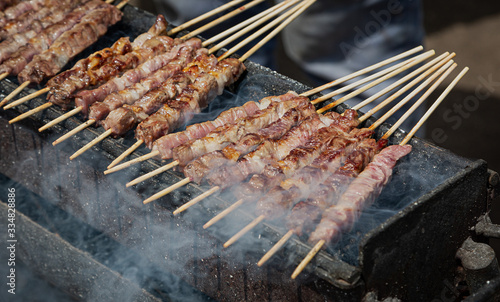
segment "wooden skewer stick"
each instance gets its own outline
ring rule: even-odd
[[[301,94],[301,96],[310,96],[314,94],[337,85],[354,78],[369,72],[408,56],[420,51],[423,50],[423,46],[419,46],[414,48],[395,56],[385,60],[377,63],[365,68],[338,79]]]
[[[294,271],[291,276],[292,279],[295,279],[304,269],[321,249],[323,245],[324,245],[326,241],[324,240],[320,240],[310,251],[297,267]]]
[[[387,98],[382,102],[367,112],[361,117],[359,119],[360,122],[362,122],[380,110],[388,104],[407,91],[432,73],[435,73],[422,83],[427,83],[423,87],[419,86],[421,90],[422,89],[443,72],[447,68],[453,63],[453,60],[450,60],[453,54],[448,56],[433,66],[423,73],[406,85]],[[376,121],[378,124],[372,127],[376,127],[386,120],[380,121],[380,119]],[[411,93],[412,97],[418,93],[418,88]],[[397,105],[392,109],[396,108],[396,110],[403,105],[397,106]],[[436,72],[434,71],[439,70]]]
[[[135,164],[152,158],[158,155],[160,155],[160,151],[153,151],[149,153],[129,161],[118,165],[105,171],[104,170],[104,174],[107,174],[115,172],[131,166]]]
[[[92,119],[88,119],[87,122],[74,129],[63,136],[63,137],[67,138],[69,137],[68,134],[71,133],[74,135],[88,127],[96,122],[96,120]],[[105,133],[110,132],[106,137],[110,135],[112,130],[110,129],[105,132]],[[79,150],[78,151],[82,150],[82,152],[82,153],[89,148],[83,150],[85,146]],[[74,109],[76,111],[79,107],[81,111],[83,108],[80,106]],[[68,118],[72,115],[68,115],[70,116],[66,116],[66,118]],[[80,127],[83,125],[88,125],[84,127]],[[55,141],[59,141],[62,137],[59,139]],[[103,140],[105,138],[104,136]],[[89,149],[91,147],[90,145]],[[78,154],[81,155],[81,153]]]
[[[392,90],[402,84],[429,68],[435,64],[439,61],[450,55],[447,51],[441,55],[422,66],[407,75],[375,94],[368,98],[362,102],[352,107],[352,109],[357,110],[362,107],[372,102],[376,99]],[[451,58],[456,54],[452,53],[450,57]]]
[[[242,198],[234,203],[229,207],[224,210],[204,224],[203,227],[205,229],[209,227],[217,222],[240,206],[244,204],[244,200]]]
[[[278,26],[269,34],[257,44],[248,51],[239,60],[245,60],[261,47],[264,44],[272,38],[297,17],[306,9],[317,0],[309,0],[291,9],[250,36],[242,41],[222,55],[217,59],[221,60],[227,57],[231,54],[235,52],[245,45],[250,41],[261,35],[277,25],[283,21],[279,26]]]
[[[123,1],[119,3],[116,7],[116,8],[120,10],[130,1],[128,0],[123,0]]]
[[[187,184],[191,181],[190,178],[184,178],[184,179],[169,187],[155,194],[147,199],[143,201],[143,204],[146,204],[158,199],[183,186]]]
[[[270,250],[258,261],[257,265],[260,267],[272,257],[293,235],[295,233],[291,230],[289,230]]]
[[[311,101],[312,104],[316,104],[328,99],[345,92],[350,90],[354,88],[381,77],[406,65],[410,63],[415,59],[412,58],[405,61],[378,72],[355,82],[333,91],[323,96],[318,98]]]
[[[45,125],[40,128],[39,127],[39,132],[41,132],[55,125],[80,112],[83,108],[84,107],[79,106],[70,111],[69,111],[55,119],[51,121]]]
[[[256,218],[250,223],[232,237],[225,243],[223,244],[224,248],[226,248],[233,244],[235,242],[245,234],[252,229],[262,221],[266,218],[265,217],[264,215],[261,215]]]
[[[178,165],[180,163],[176,160],[175,160],[170,163],[165,165],[150,172],[144,175],[133,180],[126,184],[126,187],[129,187],[133,185],[137,184],[141,182],[171,169]]]
[[[2,74],[0,74],[0,81],[6,78],[9,74],[9,72],[5,72]]]
[[[115,1],[113,0],[106,0],[105,3],[110,4]]]
[[[246,1],[244,0],[234,0],[230,2],[204,14],[189,21],[167,32],[167,35],[171,35],[179,32],[199,22],[227,9],[240,3]]]
[[[387,132],[381,138],[386,139],[395,132],[404,121],[417,109],[434,90],[438,87],[451,72],[456,68],[457,64],[454,63],[424,94],[413,104]]]
[[[129,187],[139,183],[145,180],[155,176],[168,170],[178,165],[179,161],[175,160],[170,163],[150,172],[127,183],[125,187]]]
[[[26,118],[40,111],[42,111],[48,108],[53,104],[51,103],[44,103],[44,104],[22,114],[10,120],[9,123],[10,124],[17,122]]]
[[[45,93],[49,91],[51,89],[48,87],[41,89],[31,94],[17,100],[5,106],[4,109],[9,109],[13,107],[17,106],[28,101]]]
[[[386,75],[368,84],[357,90],[352,92],[345,96],[325,106],[317,111],[318,113],[322,113],[340,104],[353,97],[358,95],[367,90],[396,75],[423,61],[433,55],[434,55],[434,50],[430,50],[430,51],[418,56],[412,61],[408,64],[402,67],[397,69]],[[372,101],[382,95],[393,89],[393,88],[398,86],[394,84],[390,85],[391,89],[389,90],[386,88],[384,93],[378,93],[371,98],[368,98]],[[398,85],[404,81],[400,80],[395,83],[398,83]],[[416,73],[412,73],[413,76]],[[369,103],[365,100],[364,102]]]
[[[376,128],[391,116],[395,112],[398,110],[405,104],[426,87],[440,75],[446,70],[446,72],[439,79],[414,103],[420,105],[437,87],[454,69],[458,65],[451,60],[415,89],[408,95],[404,99],[399,102],[380,118],[369,127],[372,130]],[[415,110],[412,110],[413,106],[403,115],[408,117]],[[399,122],[397,128],[404,122],[403,116],[397,121]],[[385,136],[386,138],[390,136],[393,132],[388,132]]]
[[[378,79],[373,82],[366,85],[340,98],[330,105],[329,109],[337,105],[346,101],[351,98],[396,75],[402,72],[412,66],[426,59],[434,54],[432,50],[427,52],[410,59],[381,71],[378,72],[367,78],[359,80],[343,88],[336,90],[314,100],[311,102],[314,104],[324,101],[341,93],[351,89],[360,85],[367,82],[366,80]],[[324,112],[319,110],[318,110],[318,112]]]
[[[180,38],[181,39],[185,40],[195,36],[231,18],[260,3],[264,1],[265,0],[254,0],[230,12],[225,15],[220,17],[193,31],[188,34],[185,35]]]
[[[466,73],[468,72],[469,68],[465,67],[460,73],[449,85],[445,90],[433,104],[419,121],[400,144],[404,144],[408,142],[411,138],[418,130],[421,126],[434,111],[449,93],[451,90]]]
[[[52,143],[54,146],[62,142],[80,131],[95,123],[95,120],[89,120],[75,128],[59,138]]]
[[[112,129],[109,129],[81,148],[72,155],[70,156],[70,160],[72,160],[79,156],[92,147],[104,139],[112,134]]]
[[[198,203],[198,202],[219,191],[220,187],[216,186],[214,187],[200,195],[186,203],[181,206],[172,213],[175,215],[176,215],[184,211],[190,207]]]
[[[272,18],[276,16],[285,10],[296,4],[300,0],[294,0],[292,1],[287,1],[283,2],[272,8],[273,10],[268,14],[260,18],[254,22],[248,23],[249,22],[244,22],[235,26],[216,36],[204,42],[209,46],[208,42],[213,42],[216,37],[220,36],[224,36],[228,33],[234,33],[237,29],[244,28],[226,39],[220,42],[216,45],[209,49],[209,55],[217,51],[232,42],[239,38],[245,34],[261,25]]]
[[[114,160],[113,160],[111,164],[107,166],[107,169],[109,169],[113,167],[122,161],[123,159],[129,155],[134,151],[141,146],[144,141],[141,139],[140,139]]]
[[[270,8],[250,18],[245,21],[238,24],[218,34],[207,40],[203,41],[202,47],[206,47],[211,44],[231,34],[236,32],[244,27],[254,23],[254,22],[259,20],[270,13],[278,9],[292,0],[285,0],[287,1],[281,2]],[[293,0],[293,2],[297,2],[299,0]]]
[[[2,106],[8,102],[18,94],[31,83],[28,81],[27,81],[23,83],[18,87],[14,90],[0,102],[0,106]],[[5,107],[4,109],[6,109]]]

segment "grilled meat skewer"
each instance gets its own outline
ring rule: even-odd
[[[347,189],[339,199],[337,203],[324,211],[322,218],[315,230],[309,237],[308,242],[313,243],[323,240],[328,244],[337,239],[341,232],[350,229],[357,218],[360,216],[362,209],[370,205],[380,193],[389,180],[393,169],[397,161],[408,154],[412,149],[411,145],[393,145],[385,148],[379,154],[375,155],[373,159],[357,178],[353,180]]]
[[[314,226],[318,216],[338,199],[338,198],[347,187],[359,174],[373,158],[373,156],[383,148],[387,142],[385,140],[377,142],[371,139],[367,139],[360,143],[347,158],[343,166],[339,168],[336,172],[329,176],[318,186],[313,189],[314,193],[306,199],[295,204],[292,209],[287,218],[287,225],[288,229],[293,231],[297,235],[301,236],[304,232],[309,233]]]
[[[212,55],[208,56],[205,49],[203,48],[198,51],[198,56],[181,71],[173,75],[157,88],[150,91],[131,105],[125,105],[112,111],[103,123],[106,129],[113,129],[112,135],[117,136],[122,135],[160,109],[165,104],[172,104],[179,95],[190,85],[192,85],[197,76],[201,76],[203,69],[207,71],[216,66],[218,60]]]
[[[36,11],[43,7],[47,3],[51,3],[51,0],[32,0],[28,1],[22,1],[12,6],[10,6],[3,11],[0,12],[0,27],[5,26],[9,21],[14,20],[20,16],[24,13],[30,11]]]
[[[307,105],[300,107],[294,107],[285,112],[281,118],[267,126],[259,130],[255,133],[251,133],[246,135],[234,144],[247,141],[249,137],[253,137],[257,136],[263,140],[266,139],[278,139],[281,137],[294,126],[315,113],[315,107],[309,103]],[[239,157],[228,157],[220,150],[207,153],[193,160],[182,169],[185,176],[190,178],[193,182],[200,183],[208,173],[217,167],[233,164],[235,164]],[[250,152],[251,147],[249,147],[245,154]]]
[[[46,17],[50,17],[54,14],[58,14],[60,11],[64,11],[69,12],[68,8],[71,9],[88,1],[72,1],[66,0],[62,1],[50,0],[51,1],[46,1],[46,5],[37,10],[31,10],[27,11],[15,19],[8,22],[2,27],[0,29],[0,39],[4,40],[13,35],[24,32],[30,28],[37,21],[42,19]]]
[[[91,105],[89,111],[89,118],[99,122],[104,120],[112,110],[119,108],[126,104],[131,105],[143,95],[150,90],[155,88],[179,71],[192,61],[198,49],[202,52],[206,52],[206,49],[199,49],[197,44],[183,43],[176,46],[168,54],[163,54],[155,58],[165,57],[162,60],[165,65],[158,69],[148,76],[143,78],[138,82],[122,90],[110,94],[101,102],[97,102]]]
[[[216,128],[229,123],[234,123],[238,118],[248,116],[253,116],[257,110],[266,108],[273,102],[281,102],[299,96],[294,92],[290,92],[280,96],[273,96],[265,98],[259,101],[259,103],[252,102],[248,102],[243,105],[244,106],[232,108],[220,114],[219,117],[214,120],[188,126],[185,131],[173,133],[167,135],[160,138],[155,141],[152,148],[153,152],[158,151],[161,159],[167,159],[172,158],[172,150],[176,147],[190,141],[204,137]]]
[[[271,164],[284,158],[292,150],[308,141],[321,128],[329,126],[333,121],[329,114],[322,116],[316,115],[308,118],[285,134],[282,138],[276,141],[266,141],[253,151],[239,159],[236,165],[226,166],[221,167],[214,171],[206,177],[208,183],[214,186],[218,186],[222,189],[241,182],[252,174],[257,174],[261,172],[267,164]]]

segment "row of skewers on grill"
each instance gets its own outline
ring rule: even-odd
[[[405,145],[468,69],[464,69],[455,79],[424,116],[418,124],[399,145],[385,147],[389,137],[403,122],[438,86],[457,66],[451,59],[454,55],[445,53],[387,88],[386,93],[414,76],[414,79],[366,114],[358,118],[356,110],[350,109],[341,115],[332,111],[322,115],[314,107],[309,99],[292,92],[279,96],[265,98],[257,104],[251,102],[224,112],[216,120],[193,125],[184,132],[170,134],[170,138],[184,137],[195,128],[201,129],[208,124],[220,125],[203,137],[189,140],[172,148],[175,143],[171,139],[164,149],[159,145],[158,149],[164,157],[174,158],[173,162],[128,184],[130,186],[175,166],[180,167],[186,178],[145,200],[144,203],[149,203],[191,182],[201,184],[208,183],[213,187],[175,210],[174,215],[178,214],[218,191],[231,190],[239,199],[231,206],[205,224],[203,228],[208,228],[243,204],[254,203],[256,218],[226,242],[223,247],[228,247],[264,220],[283,222],[284,217],[289,231],[257,264],[262,265],[294,235],[310,234],[308,240],[314,246],[309,254],[293,273],[292,278],[296,278],[321,247],[330,245],[338,239],[341,233],[351,228],[363,210],[373,202],[389,180],[394,166],[398,160],[410,152],[411,146]],[[378,142],[371,138],[374,130],[392,114],[432,83],[432,85]],[[412,91],[387,113],[368,128],[356,128],[362,121],[420,82],[419,86]],[[246,111],[247,116],[231,121],[227,120],[227,116],[237,110]]]
[[[171,163],[128,184],[132,185],[177,166],[183,170],[186,179],[143,201],[148,203],[190,182],[213,184],[210,190],[179,208],[174,214],[180,213],[213,193],[235,187],[239,188],[236,194],[242,198],[203,227],[208,227],[242,204],[254,201],[257,205],[257,218],[226,243],[226,248],[263,220],[274,220],[289,212],[289,233],[259,262],[259,266],[294,234],[310,233],[309,242],[315,246],[291,277],[296,277],[318,250],[337,239],[341,232],[352,226],[362,209],[371,204],[387,181],[397,160],[412,150],[406,143],[414,132],[399,146],[385,147],[387,138],[398,128],[400,121],[378,142],[370,138],[374,129],[431,83],[436,81],[404,116],[408,116],[456,66],[451,60],[454,54],[443,54],[341,115],[327,110],[424,61],[433,55],[433,50],[411,58],[310,102],[308,96],[414,54],[423,48],[416,48],[300,95],[294,92],[245,104],[222,113],[217,119],[189,126],[185,131],[170,133],[199,112],[227,86],[235,82],[245,70],[243,62],[255,49],[238,59],[227,58],[236,48],[217,58],[210,54],[224,46],[205,49],[213,40],[203,42],[190,36],[174,39],[161,35],[168,27],[161,15],[148,32],[140,35],[132,42],[125,38],[120,39],[111,46],[77,62],[73,68],[49,80],[46,89],[10,104],[9,109],[47,91],[50,102],[16,118],[13,122],[56,104],[67,110],[74,102],[76,108],[39,131],[80,112],[89,117],[89,121],[54,142],[58,143],[91,124],[101,125],[107,130],[92,142],[74,154],[74,158],[109,135],[119,136],[136,127],[137,143],[111,164],[105,173],[110,173],[149,158],[174,159]],[[250,40],[286,20],[262,41],[270,38],[314,1],[286,1],[221,34],[217,39],[253,25],[255,21],[270,18],[290,9],[263,29],[246,40]],[[421,84],[369,128],[356,128],[361,122],[421,82]],[[366,114],[358,118],[356,111],[406,82],[414,79]],[[146,156],[112,168],[142,143],[153,150]],[[368,84],[317,110],[314,105],[368,82]],[[40,83],[37,78],[19,78],[22,83]],[[51,58],[57,62],[60,51],[51,51]],[[47,76],[41,69],[31,74]],[[316,192],[317,198],[309,197],[307,192]],[[452,85],[465,73],[465,68]]]

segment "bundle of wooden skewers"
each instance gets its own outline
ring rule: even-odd
[[[343,232],[351,228],[364,208],[370,206],[388,181],[398,160],[411,152],[410,139],[466,72],[464,68],[400,144],[387,146],[389,137],[429,96],[458,65],[451,60],[456,54],[445,53],[423,64],[435,54],[432,50],[415,56],[423,47],[415,48],[314,89],[302,93],[292,92],[267,98],[225,111],[214,120],[188,126],[184,131],[175,131],[204,109],[225,87],[238,81],[245,71],[244,61],[311,5],[314,1],[287,0],[205,41],[193,37],[207,29],[263,1],[255,0],[179,38],[169,37],[196,23],[242,2],[237,0],[167,32],[167,22],[160,15],[151,28],[130,42],[128,38],[121,38],[112,45],[79,61],[70,69],[56,75],[68,61],[106,32],[105,28],[119,21],[119,7],[83,0],[76,4],[65,4],[62,18],[75,20],[72,26],[62,29],[63,21],[48,22],[40,13],[40,31],[26,42],[21,51],[4,55],[0,44],[2,77],[17,75],[21,86],[0,103],[7,110],[46,93],[49,102],[17,117],[9,122],[14,123],[57,104],[64,109],[73,109],[39,129],[43,131],[77,114],[88,120],[55,141],[54,146],[93,124],[104,127],[104,132],[72,155],[73,159],[110,136],[118,137],[135,128],[136,143],[110,164],[104,173],[109,174],[148,159],[173,160],[164,166],[128,183],[132,186],[176,167],[187,177],[143,201],[147,204],[191,182],[212,185],[207,191],[174,211],[175,216],[215,193],[230,190],[239,198],[234,204],[206,223],[203,228],[208,228],[242,205],[254,204],[256,219],[223,244],[228,247],[261,222],[285,223],[289,231],[257,264],[262,265],[294,235],[306,238],[313,248],[291,277],[296,278],[318,251],[335,243]],[[352,108],[340,114],[330,109],[418,65],[422,65]],[[408,111],[377,141],[372,137],[375,129],[425,90]],[[10,103],[16,94],[31,84],[37,84],[49,79],[46,88]],[[368,127],[359,127],[369,118],[406,93],[401,100]],[[229,57],[245,45],[270,30],[263,39],[238,59]],[[372,74],[314,100],[307,98],[368,73]],[[212,55],[230,43],[260,26],[257,31],[218,57]],[[152,152],[128,162],[118,164],[143,144]],[[358,110],[392,92],[373,109],[358,117]],[[322,108],[319,104],[341,94],[346,94]],[[82,39],[83,31],[95,32],[92,39]],[[38,46],[47,36],[52,38],[42,48]],[[209,49],[204,48],[221,39],[225,39]],[[7,68],[22,59],[27,62]]]

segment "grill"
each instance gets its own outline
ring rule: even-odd
[[[41,276],[73,296],[86,300],[102,300],[135,299],[143,301],[178,300],[262,301],[266,300],[307,301],[329,300],[356,301],[375,301],[379,298],[394,297],[407,301],[429,301],[449,290],[458,300],[462,293],[455,291],[463,271],[454,255],[469,236],[478,241],[487,241],[472,231],[479,217],[488,212],[490,202],[499,188],[497,173],[488,170],[486,162],[468,160],[420,139],[412,139],[413,151],[396,166],[393,178],[375,204],[364,213],[359,222],[337,245],[318,255],[296,282],[289,278],[293,269],[311,248],[297,239],[291,240],[265,267],[259,268],[254,263],[287,231],[270,224],[264,224],[230,248],[224,249],[221,244],[234,233],[236,220],[241,227],[255,218],[242,210],[210,230],[203,230],[201,225],[232,201],[228,196],[211,197],[179,217],[171,214],[172,210],[203,192],[205,188],[191,184],[147,206],[142,205],[141,200],[155,192],[182,179],[180,174],[168,172],[134,189],[125,188],[126,181],[159,167],[158,162],[148,161],[125,172],[104,176],[102,172],[111,160],[123,152],[134,141],[131,135],[118,139],[107,139],[73,162],[68,159],[73,152],[101,133],[102,129],[88,128],[61,146],[53,147],[50,142],[82,122],[74,117],[44,133],[34,130],[63,113],[58,108],[52,107],[17,124],[9,125],[8,120],[43,103],[44,99],[38,98],[13,110],[0,112],[0,168],[3,187],[18,186],[16,235],[19,241],[18,257]],[[211,116],[230,106],[291,90],[302,92],[311,88],[258,65],[247,61],[247,74],[210,105],[206,113]],[[126,35],[133,37],[146,30],[154,21],[154,16],[127,5],[122,21],[110,29],[108,34],[70,64]],[[1,93],[6,95],[17,87],[17,81],[0,81]],[[397,142],[405,134],[399,131],[392,139]],[[377,132],[378,137],[389,128],[385,124]],[[483,290],[499,289],[497,282]]]

